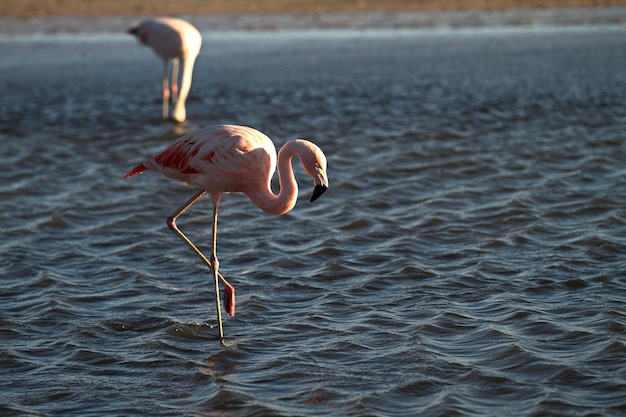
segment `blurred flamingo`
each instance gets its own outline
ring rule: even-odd
[[[202,41],[201,34],[193,25],[181,19],[169,17],[161,17],[143,20],[129,28],[128,32],[136,36],[144,44],[150,46],[153,50],[163,61],[162,99],[163,98],[162,108],[163,120],[168,118],[169,103],[170,97],[173,105],[172,120],[181,123],[186,120],[185,102],[190,89],[194,64],[200,50]],[[182,73],[179,89],[178,78],[179,63],[182,67]],[[170,60],[172,62],[170,78],[169,64]]]
[[[224,308],[233,317],[235,308],[234,289],[219,272],[219,264],[216,253],[218,207],[224,193],[241,192],[247,195],[255,205],[266,212],[279,215],[290,211],[296,204],[298,188],[293,171],[291,161],[294,156],[298,157],[306,173],[314,180],[314,189],[309,201],[314,201],[324,193],[328,187],[326,158],[321,149],[310,141],[299,139],[287,141],[277,154],[272,141],[264,134],[250,127],[227,125],[219,125],[205,128],[181,137],[159,154],[134,167],[122,178],[129,178],[150,169],[158,171],[170,178],[183,181],[201,190],[167,219],[168,226],[186,242],[214,273],[216,303],[220,340],[224,344],[219,292],[219,279],[225,284]],[[176,225],[177,218],[206,193],[208,193],[213,203],[213,230],[211,255],[208,259]],[[278,196],[271,190],[271,180],[277,166],[280,189]]]

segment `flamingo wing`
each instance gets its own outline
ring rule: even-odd
[[[156,156],[141,163],[123,177],[127,179],[148,169],[159,171],[170,178],[179,180],[204,189],[210,193],[246,191],[250,188],[264,186],[268,183],[275,170],[276,153],[273,145],[269,139],[254,129],[229,126],[213,126],[189,134],[180,138]]]

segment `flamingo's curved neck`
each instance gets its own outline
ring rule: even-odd
[[[293,157],[298,155],[297,145],[291,141],[282,146],[278,154],[278,161],[277,165],[280,188],[278,196],[271,189],[270,179],[269,177],[266,189],[257,193],[248,195],[254,204],[264,211],[273,214],[279,215],[284,214],[292,209],[296,203],[298,192],[298,186],[294,176],[291,161]]]

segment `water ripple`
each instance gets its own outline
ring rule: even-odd
[[[0,42],[6,61],[3,81],[12,85],[0,99],[5,168],[0,174],[2,245],[0,307],[2,414],[13,415],[347,415],[616,415],[624,410],[626,359],[623,271],[626,267],[624,172],[625,79],[622,29],[501,31],[469,33],[272,34],[209,36],[199,60],[188,107],[190,122],[182,127],[159,122],[159,64],[151,54],[122,39]],[[222,203],[217,247],[222,271],[237,289],[237,315],[223,318],[229,347],[219,346],[211,273],[164,223],[194,191],[152,172],[123,182],[122,174],[187,131],[216,122],[254,125],[280,143],[301,136],[318,142],[328,156],[331,187],[314,205],[306,202],[311,185],[299,167],[295,169],[302,191],[296,208],[285,216],[272,216],[258,211],[244,195],[226,194]],[[206,197],[181,218],[178,225],[205,251],[211,242],[210,202]]]

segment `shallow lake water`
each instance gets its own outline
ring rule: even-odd
[[[205,416],[503,416],[617,416],[626,412],[626,107],[626,28],[597,26],[566,28],[497,28],[460,30],[326,30],[205,33],[187,108],[189,121],[180,126],[160,120],[160,63],[150,51],[123,34],[10,35],[0,39],[0,137],[4,170],[0,174],[0,283],[0,414],[8,416]],[[237,289],[237,315],[224,321],[228,348],[218,341],[211,274],[164,222],[195,190],[153,172],[124,181],[122,175],[181,135],[201,127],[224,123],[250,125],[268,134],[277,146],[299,136],[316,142],[328,155],[330,188],[316,203],[307,202],[313,184],[298,165],[295,170],[301,188],[298,206],[282,217],[263,213],[241,194],[223,197],[217,241],[222,272]],[[206,250],[211,239],[211,202],[206,198],[177,222]]]

